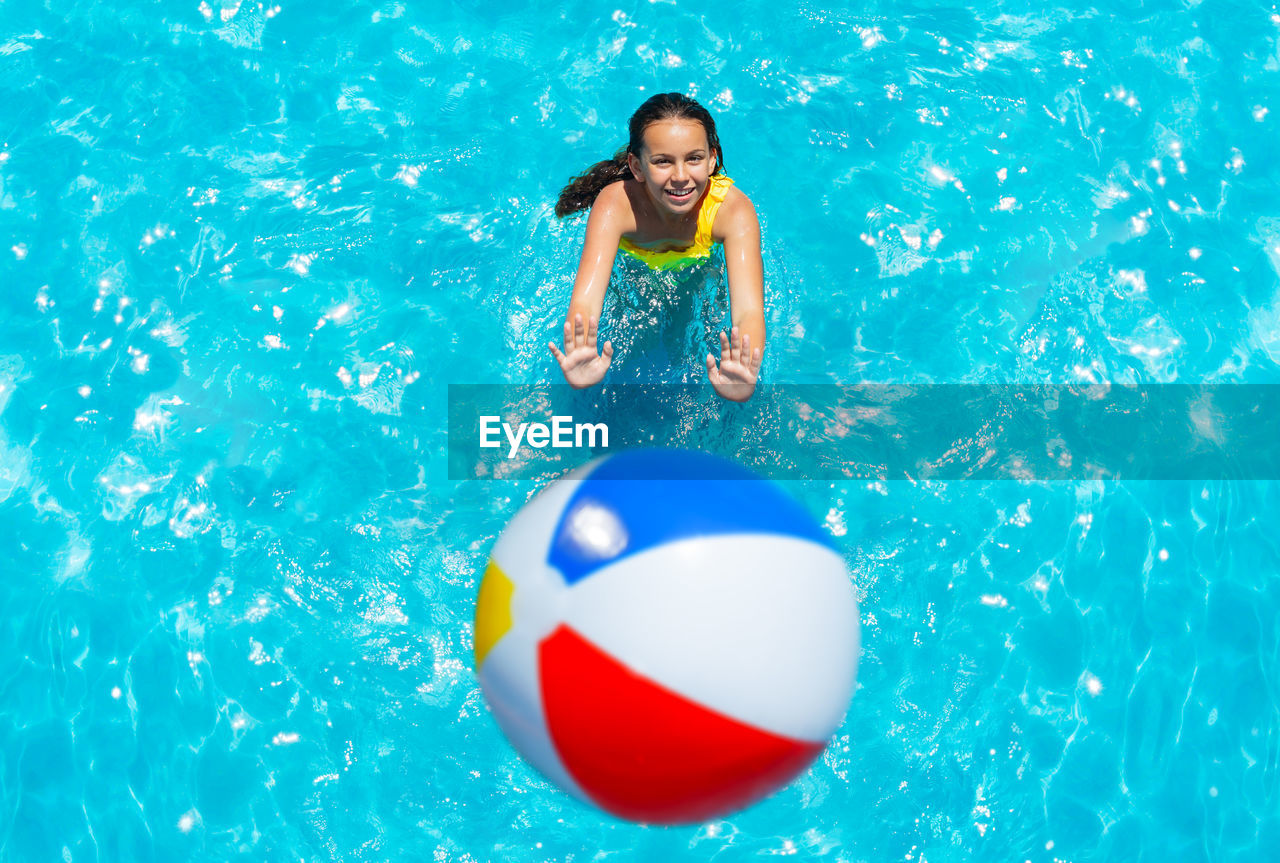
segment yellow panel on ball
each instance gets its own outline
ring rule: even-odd
[[[510,605],[515,586],[491,558],[488,564],[480,586],[475,618],[475,662],[478,669],[491,649],[512,626]]]

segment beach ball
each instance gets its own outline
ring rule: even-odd
[[[627,820],[660,824],[702,822],[740,809],[784,786],[819,755],[846,712],[854,685],[859,644],[857,609],[846,567],[828,536],[801,506],[774,484],[725,459],[697,452],[642,449],[603,457],[551,484],[519,511],[499,537],[481,582],[475,620],[475,659],[480,684],[495,719],[517,750],[545,776],[571,793]]]

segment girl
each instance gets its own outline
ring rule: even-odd
[[[558,218],[590,208],[585,242],[563,331],[563,349],[548,343],[568,383],[579,389],[599,383],[611,363],[613,348],[610,341],[597,353],[598,322],[618,248],[643,261],[652,269],[680,269],[709,258],[713,244],[723,244],[728,272],[732,335],[720,333],[721,357],[718,365],[710,353],[706,358],[708,378],[718,394],[732,401],[746,401],[754,392],[765,342],[762,266],[758,220],[751,202],[723,172],[723,156],[712,116],[700,104],[678,92],[652,96],[630,117],[628,146],[612,159],[597,163],[563,189],[555,210]]]

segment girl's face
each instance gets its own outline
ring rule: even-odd
[[[716,166],[703,125],[697,121],[685,119],[673,119],[651,123],[643,132],[644,143],[639,157],[632,153],[628,159],[633,175],[644,185],[660,210],[676,216],[686,216],[696,208]]]

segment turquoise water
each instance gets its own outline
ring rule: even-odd
[[[860,595],[864,645],[858,693],[833,745],[807,775],[765,803],[715,824],[656,830],[613,821],[553,790],[517,757],[488,715],[470,666],[473,596],[490,544],[536,483],[448,480],[445,445],[446,384],[553,382],[557,373],[544,347],[562,317],[584,225],[550,216],[560,184],[622,143],[625,118],[648,94],[676,88],[698,96],[719,119],[728,172],[753,199],[764,225],[770,382],[1280,382],[1276,125],[1280,111],[1280,20],[1272,6],[1230,2],[1063,7],[881,3],[853,11],[812,6],[565,3],[539,12],[481,4],[42,4],[5,0],[0,36],[0,860],[736,860],[788,856],[846,861],[1257,861],[1280,839],[1278,494],[1274,482],[1060,483],[792,482],[789,487],[841,544]],[[609,325],[623,341],[618,378],[663,374],[660,353],[689,364],[664,373],[693,381],[717,314],[715,273],[686,301],[622,270]],[[687,431],[676,415],[661,433],[678,442]]]

